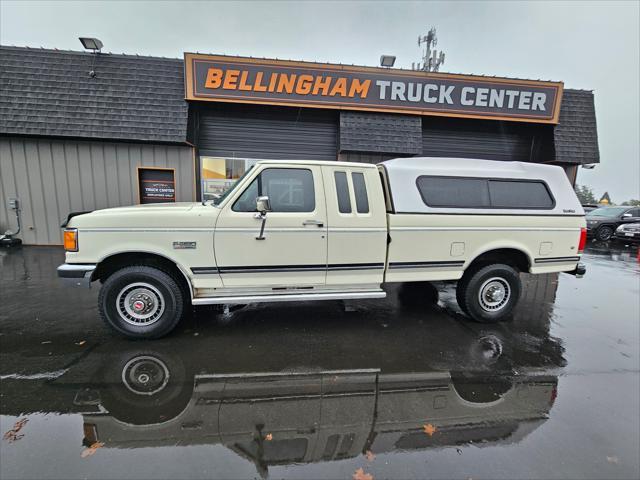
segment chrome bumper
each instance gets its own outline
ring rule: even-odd
[[[58,277],[62,280],[65,286],[90,288],[92,275],[96,267],[96,264],[68,264],[66,263],[59,266],[57,270]]]

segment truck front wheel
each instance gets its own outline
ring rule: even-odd
[[[119,333],[132,338],[159,338],[172,331],[183,316],[184,306],[183,293],[176,281],[168,274],[156,268],[145,266],[132,266],[118,270],[108,277],[102,286],[99,296],[99,312],[104,321]]]
[[[521,283],[518,272],[509,265],[501,264],[493,264],[479,269],[466,272],[462,279],[458,282],[456,295],[460,308],[472,318],[477,321],[488,323],[495,322],[509,316],[519,299],[521,291]]]

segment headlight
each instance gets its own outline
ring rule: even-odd
[[[65,229],[63,235],[64,249],[68,252],[78,252],[78,233],[77,229]]]

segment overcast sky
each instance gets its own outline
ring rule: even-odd
[[[460,2],[242,2],[127,2],[123,1],[45,2],[0,0],[0,43],[10,45],[81,50],[77,36],[94,36],[102,39],[106,52],[181,57],[185,51],[334,62],[376,66],[381,52],[398,56],[396,66],[408,67],[421,56],[415,40],[432,26],[438,27],[438,47],[446,51],[446,63],[440,71],[564,81],[565,87],[594,90],[597,116],[601,162],[594,170],[579,169],[578,182],[592,186],[598,195],[608,190],[614,202],[640,197],[640,2]]]

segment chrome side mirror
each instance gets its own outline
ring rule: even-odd
[[[267,212],[271,211],[270,201],[268,196],[261,196],[256,198],[256,210],[262,214],[266,214]]]
[[[632,214],[630,213],[625,213],[621,216],[624,218],[628,218],[632,217]]]

